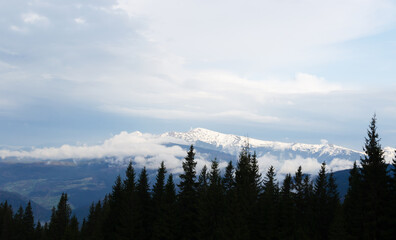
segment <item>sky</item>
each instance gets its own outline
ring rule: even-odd
[[[361,151],[371,117],[376,113],[382,146],[396,146],[396,1],[380,0],[268,0],[252,1],[218,0],[171,0],[165,1],[143,0],[71,0],[67,1],[33,0],[0,1],[0,148],[39,147],[56,147],[65,144],[77,145],[102,143],[123,131],[129,132],[138,131],[155,134],[171,131],[186,131],[198,127],[260,139],[290,142],[319,143],[324,139],[331,143]]]

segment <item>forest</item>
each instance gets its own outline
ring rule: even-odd
[[[159,166],[153,188],[149,185],[147,172],[144,167],[137,175],[131,162],[127,167],[124,178],[117,177],[110,193],[100,201],[92,203],[88,217],[80,223],[72,213],[67,193],[63,193],[57,206],[52,209],[51,221],[43,223],[34,219],[30,202],[24,210],[21,206],[14,214],[13,208],[6,202],[0,204],[0,239],[31,240],[88,240],[133,239],[140,240],[169,239],[186,240],[209,239],[388,239],[394,239],[396,229],[396,158],[390,167],[386,164],[378,133],[375,115],[370,122],[364,145],[365,155],[356,163],[350,171],[348,192],[342,202],[340,198],[333,174],[323,162],[316,178],[304,173],[301,166],[292,174],[287,174],[281,183],[277,180],[275,169],[271,166],[262,177],[259,169],[256,154],[252,152],[248,144],[242,147],[236,166],[230,162],[223,172],[215,158],[209,167],[205,167],[197,174],[194,147],[191,146],[182,164],[183,170],[179,177],[181,183],[175,184],[172,174],[168,174],[164,162]]]

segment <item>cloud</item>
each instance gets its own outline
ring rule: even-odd
[[[143,134],[139,132],[128,133],[126,132],[121,132],[121,133],[103,142],[102,144],[89,146],[85,145],[79,146],[63,145],[58,148],[54,147],[50,148],[35,148],[29,151],[25,150],[0,150],[0,157],[4,159],[6,158],[13,157],[22,160],[20,161],[49,160],[76,159],[91,159],[109,157],[116,157],[121,159],[125,157],[134,156],[134,160],[139,167],[147,166],[149,168],[157,168],[160,162],[164,161],[169,168],[173,168],[180,167],[180,159],[186,155],[185,150],[178,146],[172,146],[168,147],[162,144],[170,142],[183,143],[181,140],[149,134]]]
[[[82,1],[74,0],[57,3],[47,0],[29,2],[17,0],[1,4],[0,34],[7,37],[0,38],[0,96],[12,103],[13,113],[23,124],[42,117],[44,113],[53,114],[53,109],[48,107],[49,103],[56,105],[56,110],[71,106],[75,109],[89,109],[110,117],[128,116],[131,120],[138,117],[185,122],[195,119],[201,123],[216,122],[225,122],[232,125],[279,126],[307,131],[327,130],[331,133],[342,124],[342,120],[336,120],[337,124],[331,125],[332,119],[361,118],[372,112],[373,107],[361,108],[362,102],[374,104],[368,93],[346,83],[337,82],[311,67],[344,58],[345,54],[339,44],[373,34],[388,28],[394,22],[394,2],[382,0],[370,0],[358,3],[354,0],[342,1],[299,1],[283,3],[276,1],[252,1],[248,4],[242,4],[238,1],[177,1],[161,2],[148,0],[120,1]],[[76,114],[71,113],[71,125],[83,128]],[[394,105],[393,90],[389,88],[387,105]],[[377,106],[383,106],[383,102],[379,101]],[[33,112],[29,109],[41,109]]]
[[[44,23],[48,22],[48,19],[44,16],[40,15],[36,13],[30,12],[32,13],[28,13],[22,14],[22,18],[25,23],[30,24]]]
[[[327,47],[332,44],[343,42],[375,33],[389,26],[395,19],[394,15],[395,3],[389,0],[371,0],[360,2],[354,0],[340,1],[311,1],[307,0],[282,2],[274,0],[264,1],[254,0],[245,5],[236,0],[226,1],[204,2],[196,0],[183,1],[183,3],[173,0],[162,3],[154,0],[119,0],[117,8],[124,10],[133,18],[139,17],[147,19],[146,36],[170,52],[183,56],[190,61],[195,61],[203,63],[218,63],[227,59],[227,63],[239,68],[265,68],[287,64],[309,64],[327,61],[339,53]]]

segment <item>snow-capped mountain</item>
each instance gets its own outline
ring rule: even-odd
[[[210,166],[212,159],[217,159],[221,168],[225,167],[230,160],[236,165],[241,147],[249,143],[251,152],[256,152],[261,172],[266,172],[269,166],[274,166],[277,173],[277,179],[281,181],[286,173],[293,173],[302,165],[303,172],[316,175],[322,162],[326,162],[327,166],[335,172],[339,178],[337,183],[342,187],[340,192],[345,195],[349,172],[340,170],[351,168],[354,161],[358,161],[364,153],[325,142],[319,144],[290,143],[262,140],[229,134],[225,134],[198,127],[187,132],[169,132],[158,135],[138,132],[122,132],[108,139],[97,145],[80,145],[76,146],[66,145],[48,148],[36,148],[0,149],[0,190],[20,194],[49,209],[53,206],[53,199],[59,199],[59,193],[66,191],[70,194],[73,206],[77,208],[89,205],[92,201],[96,201],[109,192],[116,176],[124,173],[126,164],[132,161],[137,172],[145,166],[148,171],[151,184],[154,183],[156,171],[162,161],[164,161],[169,173],[173,173],[177,182],[177,175],[182,172],[182,162],[191,143],[195,148],[198,173],[204,165]],[[387,162],[394,158],[394,149],[387,146],[384,150]]]
[[[93,162],[101,160],[116,165],[124,165],[131,160],[139,167],[145,166],[149,169],[156,169],[161,161],[165,161],[168,167],[176,172],[181,170],[181,163],[190,144],[196,147],[198,167],[208,164],[216,157],[223,167],[229,161],[236,162],[241,147],[249,143],[252,152],[256,152],[260,166],[263,172],[272,164],[280,173],[292,172],[300,165],[309,173],[314,173],[319,169],[321,162],[326,162],[330,168],[335,171],[350,168],[354,161],[358,161],[363,154],[362,152],[331,144],[324,141],[320,144],[289,143],[274,141],[268,141],[229,134],[225,134],[202,128],[196,128],[186,132],[169,132],[158,135],[138,132],[127,133],[123,132],[106,140],[102,144],[90,146],[84,145],[74,146],[66,145],[56,148],[36,148],[29,150],[0,150],[0,158],[9,162],[16,161],[38,161],[43,160],[53,164],[65,159],[70,159],[76,164],[81,161],[88,161]],[[394,155],[394,149],[388,147],[384,149],[387,162],[390,162]]]
[[[168,132],[161,135],[162,136],[167,136],[181,139],[191,144],[194,144],[198,146],[207,144],[232,154],[238,153],[241,147],[248,143],[253,149],[258,148],[263,148],[272,149],[276,151],[284,151],[288,150],[306,152],[322,155],[326,154],[331,155],[337,155],[344,154],[348,155],[355,154],[362,154],[364,153],[327,143],[317,144],[289,143],[273,141],[267,141],[240,136],[229,134],[225,134],[202,128],[196,128],[186,132]]]

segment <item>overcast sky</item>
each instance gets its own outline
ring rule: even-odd
[[[139,131],[151,133],[160,133],[168,131],[188,131],[192,126],[268,140],[293,142],[320,143],[320,139],[326,139],[331,143],[361,150],[372,113],[377,112],[379,130],[383,146],[396,146],[396,2],[384,0],[275,0],[271,1],[197,0],[83,0],[56,1],[52,0],[0,0],[0,145],[4,147],[19,146],[59,146],[63,144],[97,144],[123,131]]]

